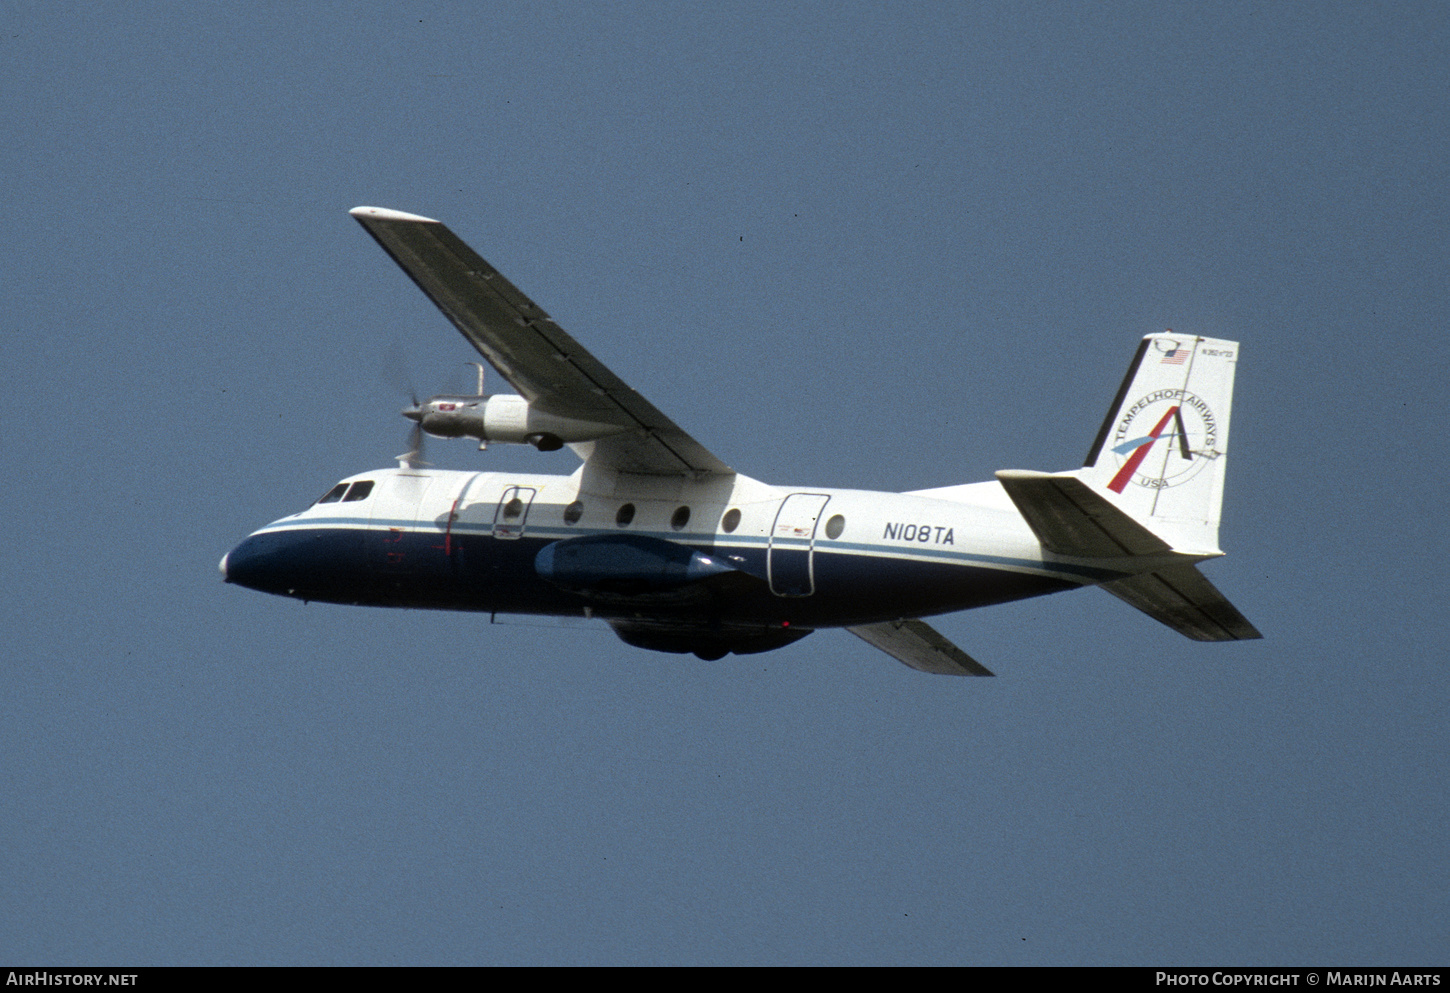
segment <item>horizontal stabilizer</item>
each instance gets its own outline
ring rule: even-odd
[[[904,619],[861,626],[850,627],[846,630],[912,668],[926,673],[971,676],[993,676],[994,674],[973,659],[928,624],[918,619]]]
[[[1193,639],[1203,641],[1257,640],[1263,636],[1193,565],[1170,567],[1105,583],[1101,587],[1156,620]]]
[[[1056,554],[1080,557],[1110,557],[1159,555],[1172,550],[1170,545],[1073,475],[1044,473],[1020,470],[1002,470],[995,475],[1044,548]]]

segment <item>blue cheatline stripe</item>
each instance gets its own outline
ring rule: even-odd
[[[1066,563],[1049,563],[1038,560],[943,549],[936,546],[923,548],[834,541],[828,543],[817,541],[814,547],[817,553],[837,556],[914,561],[928,560],[946,564],[969,565],[1081,581],[1100,582],[1128,576],[1124,571]],[[565,526],[527,525],[523,537],[557,540],[594,535],[629,534],[674,541],[708,550],[727,552],[732,549],[766,548],[770,539],[766,536],[725,536],[710,532],[647,531],[627,529],[589,529]],[[416,533],[445,534],[444,529],[432,523],[423,524],[407,519],[338,518],[310,518],[304,521],[280,521],[257,532],[352,529],[373,530],[400,529]],[[455,522],[451,534],[476,536],[493,534],[493,523],[465,524]],[[775,548],[805,552],[811,546],[808,539],[776,539]]]

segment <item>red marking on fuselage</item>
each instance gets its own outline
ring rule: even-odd
[[[445,533],[445,542],[444,547],[445,553],[445,557],[451,556],[451,531],[453,524],[457,517],[457,510],[462,498],[461,494],[455,500],[451,508]]]

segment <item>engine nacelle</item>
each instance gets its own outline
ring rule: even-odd
[[[490,396],[437,396],[422,404],[404,410],[404,416],[417,421],[428,435],[446,438],[472,437],[483,443],[531,444],[541,451],[554,451],[569,443],[591,441],[627,430],[619,425],[561,417],[533,409],[521,395],[494,395]]]

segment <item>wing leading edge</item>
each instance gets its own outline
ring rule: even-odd
[[[656,475],[695,475],[732,474],[732,470],[596,359],[545,313],[444,225],[429,218],[376,207],[356,207],[350,212],[479,352],[526,399],[534,410],[569,418],[621,426],[625,431],[593,442],[589,461],[620,471]]]

